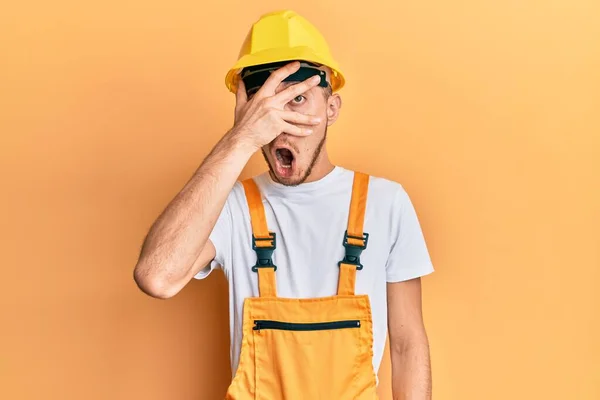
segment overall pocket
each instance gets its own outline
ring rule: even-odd
[[[332,330],[339,329],[360,328],[360,320],[351,320],[327,322],[309,323],[297,323],[268,320],[254,320],[255,324],[253,330],[259,330],[269,329],[293,331],[309,331]]]
[[[312,322],[300,322],[260,319],[255,319],[253,329],[255,356],[256,399],[281,400],[310,399],[353,399],[355,389],[353,383],[358,372],[358,364],[361,355],[369,351],[362,337],[361,323],[359,319]]]

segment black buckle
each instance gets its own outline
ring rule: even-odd
[[[348,235],[347,229],[344,236],[343,245],[346,250],[343,260],[338,263],[338,267],[343,263],[348,264],[355,265],[357,270],[362,270],[363,266],[360,261],[360,256],[362,252],[367,246],[369,234],[365,232],[362,237],[360,236],[356,236]],[[358,245],[350,244],[348,241],[349,238],[363,240],[364,244],[362,246]]]
[[[272,255],[276,247],[276,234],[273,232],[269,232],[270,236],[269,238],[256,238],[253,233],[252,238],[252,246],[253,250],[257,253],[257,260],[256,264],[252,268],[252,272],[257,272],[259,268],[273,268],[276,272],[277,268],[273,263],[272,259]],[[267,247],[260,247],[256,246],[256,242],[272,241],[272,245]]]

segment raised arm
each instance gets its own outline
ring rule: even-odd
[[[141,290],[151,296],[161,298],[171,297],[180,291],[202,267],[215,257],[215,249],[208,238],[231,190],[237,178],[254,151],[231,131],[225,135],[214,148],[180,192],[172,200],[153,224],[145,239],[134,273],[134,279]]]
[[[295,97],[315,86],[319,81],[318,77],[293,85],[278,93],[276,89],[283,80],[299,68],[299,63],[290,63],[272,74],[262,87],[251,100],[247,99],[243,82],[240,82],[236,97],[235,120],[234,127],[224,135],[179,193],[171,201],[153,224],[146,237],[137,263],[134,269],[134,279],[139,288],[148,295],[159,298],[168,298],[174,296],[192,279],[194,275],[215,257],[215,248],[208,239],[229,194],[245,165],[254,153],[282,133],[301,136],[310,134],[310,125],[318,124],[318,120],[313,117],[286,110],[284,106]]]

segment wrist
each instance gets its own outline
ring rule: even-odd
[[[249,158],[257,151],[259,150],[259,146],[258,146],[249,139],[250,135],[246,132],[238,128],[233,127],[225,136],[226,145],[235,152],[248,157]]]

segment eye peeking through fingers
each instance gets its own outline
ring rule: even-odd
[[[292,100],[293,105],[299,105],[303,104],[306,100],[306,97],[302,95],[298,95],[293,99]]]

